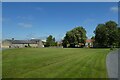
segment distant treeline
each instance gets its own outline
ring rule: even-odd
[[[99,47],[102,48],[100,47],[104,48],[102,47],[106,48],[104,47],[120,47],[120,28],[116,22],[114,21],[109,21],[103,24],[98,24],[95,30],[94,31],[95,36],[94,36],[90,38],[94,41],[93,43],[93,47],[97,47],[95,48]],[[80,45],[80,47],[84,47],[86,42],[87,37],[86,34],[87,33],[85,29],[86,28],[81,27],[83,26],[78,26],[71,30],[66,32],[66,34],[63,40],[62,41],[61,45],[64,47],[75,47],[75,45]],[[54,38],[51,34],[49,37],[48,35],[47,42],[46,40],[45,46],[49,47],[50,46],[56,46],[58,45],[56,41],[55,40],[55,36]]]

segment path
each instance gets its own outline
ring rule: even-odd
[[[108,74],[109,79],[110,78],[118,78],[118,50],[110,52],[107,56],[106,62]]]

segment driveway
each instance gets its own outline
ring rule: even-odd
[[[110,78],[118,78],[118,50],[110,52],[107,56],[106,62],[108,74],[109,79]]]

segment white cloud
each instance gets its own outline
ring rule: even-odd
[[[32,26],[32,24],[26,23],[19,23],[17,24],[21,27],[27,28],[31,28]]]
[[[116,6],[114,6],[109,9],[114,12],[118,12],[118,7]]]

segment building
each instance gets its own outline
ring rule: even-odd
[[[89,47],[93,47],[93,44],[94,40],[92,39],[87,39],[86,42],[85,46],[89,48]]]
[[[10,39],[12,40],[8,39],[10,40],[7,39],[3,41],[2,42],[2,48],[17,48],[30,47],[36,47],[34,48],[39,47],[44,47],[44,46],[41,40],[40,39],[36,39],[26,40],[14,40],[14,38]]]

